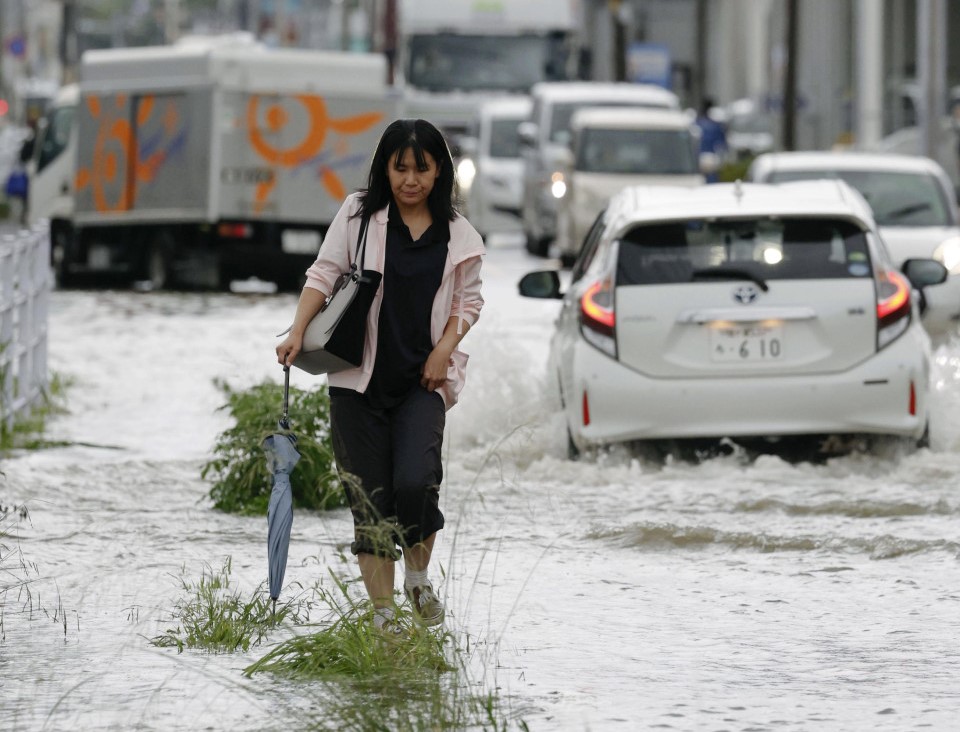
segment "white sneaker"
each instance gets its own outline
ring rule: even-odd
[[[445,614],[443,605],[430,584],[415,586],[411,588],[405,588],[405,593],[411,604],[416,618],[425,626],[436,626],[443,622]]]

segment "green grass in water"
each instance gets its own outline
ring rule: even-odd
[[[176,603],[174,617],[179,624],[150,640],[155,645],[161,647],[176,647],[180,653],[186,648],[204,650],[215,653],[245,651],[261,643],[268,633],[288,618],[296,614],[295,606],[288,602],[277,607],[261,589],[248,600],[244,600],[238,591],[230,589],[231,558],[227,558],[219,571],[205,570],[200,580],[194,583],[181,579],[182,588],[188,595]]]
[[[219,379],[215,383],[227,399],[221,409],[229,411],[235,423],[217,437],[212,458],[201,468],[201,478],[213,480],[210,496],[217,510],[252,515],[266,515],[274,478],[268,471],[262,444],[264,438],[278,431],[278,421],[282,414],[282,386],[267,381],[244,390],[235,390]],[[309,391],[290,387],[288,411],[292,431],[298,438],[297,449],[301,456],[290,477],[294,509],[326,510],[346,505],[346,499],[336,472],[329,432],[329,398],[326,386],[322,385]]]
[[[66,391],[71,384],[70,380],[54,373],[42,393],[40,401],[29,413],[18,416],[10,429],[4,420],[0,420],[0,455],[17,450],[33,450],[63,446],[71,444],[58,441],[52,442],[42,438],[49,420],[56,416],[66,413]],[[0,372],[0,381],[3,376]]]
[[[403,631],[393,636],[375,628],[370,604],[351,601],[346,585],[334,578],[339,596],[320,589],[321,601],[331,609],[330,619],[315,632],[301,634],[282,642],[244,670],[246,676],[265,672],[297,681],[321,681],[326,683],[325,718],[310,729],[407,731],[476,729],[481,730],[528,729],[524,721],[505,710],[497,690],[487,690],[471,676],[471,653],[459,647],[457,635],[443,628],[425,628],[419,625],[405,606],[397,606],[396,619]]]
[[[227,559],[219,571],[205,570],[199,582],[180,581],[187,596],[176,603],[178,625],[150,641],[156,646],[219,652],[249,651],[275,632],[292,634],[243,670],[246,676],[263,673],[296,683],[320,684],[310,689],[323,713],[306,715],[299,727],[305,730],[420,732],[424,730],[527,730],[520,716],[505,708],[497,686],[473,679],[471,667],[477,656],[478,646],[462,648],[455,633],[443,628],[419,627],[404,604],[397,607],[397,618],[404,632],[394,636],[375,629],[371,604],[352,599],[350,586],[331,572],[335,589],[327,590],[319,583],[274,611],[273,604],[259,587],[248,601],[230,587],[231,560]],[[324,614],[321,623],[308,622],[311,611],[318,609]]]

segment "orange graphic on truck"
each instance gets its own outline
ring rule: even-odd
[[[92,95],[85,97],[86,110],[97,126],[90,164],[78,168],[74,181],[76,192],[90,191],[93,208],[100,213],[129,211],[134,207],[138,185],[153,182],[166,162],[185,150],[189,131],[181,106],[187,103],[181,95],[144,95],[130,100],[126,94],[104,97]],[[313,169],[329,196],[339,201],[346,197],[347,191],[337,171],[337,166],[356,165],[359,155],[350,155],[349,137],[366,131],[383,118],[383,112],[372,112],[337,118],[330,116],[325,99],[317,95],[300,94],[281,97],[274,95],[251,95],[246,104],[246,129],[248,142],[255,154],[269,166],[269,170],[256,171],[253,206],[255,212],[263,212],[278,181],[273,169]],[[282,132],[295,137],[292,143],[277,144],[271,139],[281,137]],[[241,181],[248,177],[245,173],[234,180]],[[333,144],[327,143],[333,134]]]
[[[186,135],[175,100],[171,98],[160,104],[153,94],[135,99],[137,131],[148,126],[156,111],[161,115],[159,132],[141,140],[138,147],[134,129],[125,113],[127,96],[122,94],[114,97],[115,111],[105,109],[100,97],[92,95],[85,99],[89,114],[99,123],[90,167],[78,168],[75,179],[75,191],[80,192],[90,187],[95,210],[99,212],[118,212],[130,210],[133,206],[137,183],[148,183],[154,180],[158,170],[168,158],[182,150]]]
[[[290,96],[299,103],[308,115],[308,122],[301,138],[287,147],[277,147],[269,142],[266,135],[279,133],[291,123],[290,115],[285,105],[274,97],[274,101],[261,112],[261,95],[252,95],[247,104],[247,126],[250,144],[259,156],[270,165],[285,168],[291,168],[310,163],[322,151],[329,130],[346,136],[359,134],[379,122],[383,116],[380,112],[366,113],[343,118],[333,118],[329,116],[326,103],[321,96],[303,94]],[[334,199],[341,200],[346,196],[345,187],[336,172],[330,165],[320,164],[317,169],[323,186]],[[263,210],[276,183],[276,175],[257,183],[254,202],[255,210]]]

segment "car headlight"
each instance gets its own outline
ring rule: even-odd
[[[559,171],[552,173],[551,180],[550,191],[554,198],[559,199],[563,198],[565,196],[567,189],[567,185],[565,181],[565,177],[563,173]]]
[[[934,251],[933,258],[942,263],[951,274],[960,274],[960,236],[954,236],[942,242]]]
[[[474,181],[476,174],[476,166],[472,159],[468,158],[464,158],[457,164],[457,175],[461,190],[465,193],[469,191]]]

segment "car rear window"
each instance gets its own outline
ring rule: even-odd
[[[848,221],[810,218],[765,219],[697,220],[639,225],[627,232],[620,240],[617,273],[617,285],[670,284],[709,280],[754,278],[764,280],[846,278],[868,277],[873,274],[865,233]]]
[[[871,207],[878,226],[906,227],[917,226],[953,226],[951,213],[942,188],[934,176],[924,173],[895,172],[879,170],[868,171],[832,170],[784,170],[772,172],[768,182],[777,183],[828,178],[843,180],[860,192]]]

